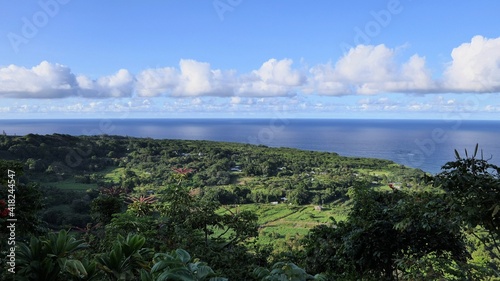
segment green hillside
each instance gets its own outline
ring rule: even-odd
[[[15,170],[15,186],[5,177],[0,182],[0,223],[7,228],[9,209],[16,210],[16,235],[21,276],[35,276],[31,280],[40,280],[42,274],[54,280],[162,280],[171,270],[183,272],[184,276],[166,280],[207,280],[208,276],[224,276],[232,280],[269,280],[278,267],[289,280],[419,280],[496,280],[500,263],[498,246],[500,198],[499,168],[473,156],[447,163],[440,174],[432,176],[387,160],[343,156],[333,153],[209,141],[165,140],[111,136],[29,135],[23,136],[0,136],[0,167],[3,173]],[[8,271],[8,234],[2,232],[2,263]],[[199,259],[207,262],[215,271],[204,267],[203,279],[196,271]],[[51,252],[63,245],[77,247],[55,253]],[[186,279],[189,274],[199,279]],[[48,266],[34,268],[42,263]]]

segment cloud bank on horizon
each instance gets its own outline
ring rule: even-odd
[[[96,78],[91,78],[82,74],[73,73],[70,67],[53,62],[43,61],[39,64],[30,68],[16,65],[0,66],[0,97],[15,99],[55,99],[73,97],[99,99],[140,97],[146,99],[158,97],[186,98],[215,97],[231,98],[231,104],[238,103],[244,97],[290,97],[304,95],[334,96],[387,94],[391,93],[408,94],[458,93],[500,93],[500,38],[488,38],[478,35],[451,50],[451,59],[436,76],[427,66],[425,56],[414,54],[405,61],[399,63],[397,59],[398,48],[391,48],[383,44],[377,45],[358,45],[352,48],[334,63],[329,62],[308,67],[294,67],[294,61],[286,58],[271,58],[261,64],[260,68],[246,73],[240,73],[231,69],[212,69],[210,63],[189,59],[181,59],[178,66],[169,66],[145,69],[135,74],[126,69],[119,69],[116,73]]]

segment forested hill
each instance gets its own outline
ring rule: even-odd
[[[301,189],[310,194],[302,203],[310,202],[316,193],[323,191],[324,195],[322,199],[327,201],[335,199],[358,179],[377,185],[384,185],[390,182],[395,182],[410,186],[423,172],[419,170],[410,169],[387,160],[365,158],[343,157],[335,153],[304,151],[287,148],[274,148],[245,144],[205,141],[179,140],[162,140],[116,136],[74,136],[57,134],[49,135],[38,135],[31,134],[24,136],[0,136],[0,159],[15,160],[25,163],[27,173],[32,179],[53,182],[75,179],[77,183],[102,184],[108,179],[114,179],[114,183],[129,188],[152,185],[161,185],[171,180],[175,168],[192,169],[192,179],[191,184],[197,187],[224,186],[235,184],[266,194],[268,200],[274,201],[279,197],[287,196],[286,191]],[[125,172],[126,176],[112,178],[109,174],[115,170]],[[265,200],[260,196],[254,195],[255,202]],[[252,180],[258,177],[259,181],[249,180],[249,176]]]
[[[456,151],[457,161],[443,164],[443,171],[436,176],[425,175],[423,171],[409,168],[387,160],[345,157],[332,153],[209,141],[165,140],[111,136],[29,135],[23,136],[0,136],[0,189],[0,226],[8,231],[0,231],[0,281],[21,278],[28,280],[169,280],[295,280],[498,280],[500,264],[500,168],[478,157],[478,149],[462,158]]]

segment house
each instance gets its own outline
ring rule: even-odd
[[[240,166],[235,166],[230,169],[232,171],[241,172],[242,171]]]

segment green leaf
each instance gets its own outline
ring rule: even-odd
[[[496,215],[500,210],[500,205],[496,205],[494,209],[493,208],[492,217],[496,216]]]
[[[209,266],[205,265],[199,265],[197,268],[196,274],[198,279],[202,280],[206,278],[209,275],[214,273],[212,269]]]
[[[160,272],[168,268],[169,264],[168,262],[164,261],[160,261],[153,265],[153,267],[151,269],[151,273]]]
[[[322,281],[326,281],[328,280],[326,276],[322,274],[317,274],[314,276],[314,280]]]
[[[87,276],[88,274],[86,270],[81,261],[77,260],[65,260],[64,264],[60,267],[64,270],[68,272],[73,275],[81,278]]]
[[[184,263],[188,263],[191,259],[191,258],[190,254],[186,251],[182,249],[178,249],[175,251],[179,259]]]
[[[253,274],[258,278],[261,279],[265,277],[270,275],[270,271],[266,268],[260,267],[258,267],[253,270]]]
[[[153,281],[153,277],[152,277],[151,273],[147,272],[146,270],[142,269],[140,273],[140,280],[143,281]]]
[[[167,271],[158,276],[157,281],[171,280],[186,281],[195,281],[187,269],[183,268],[185,269],[176,270],[175,272],[169,271]]]

